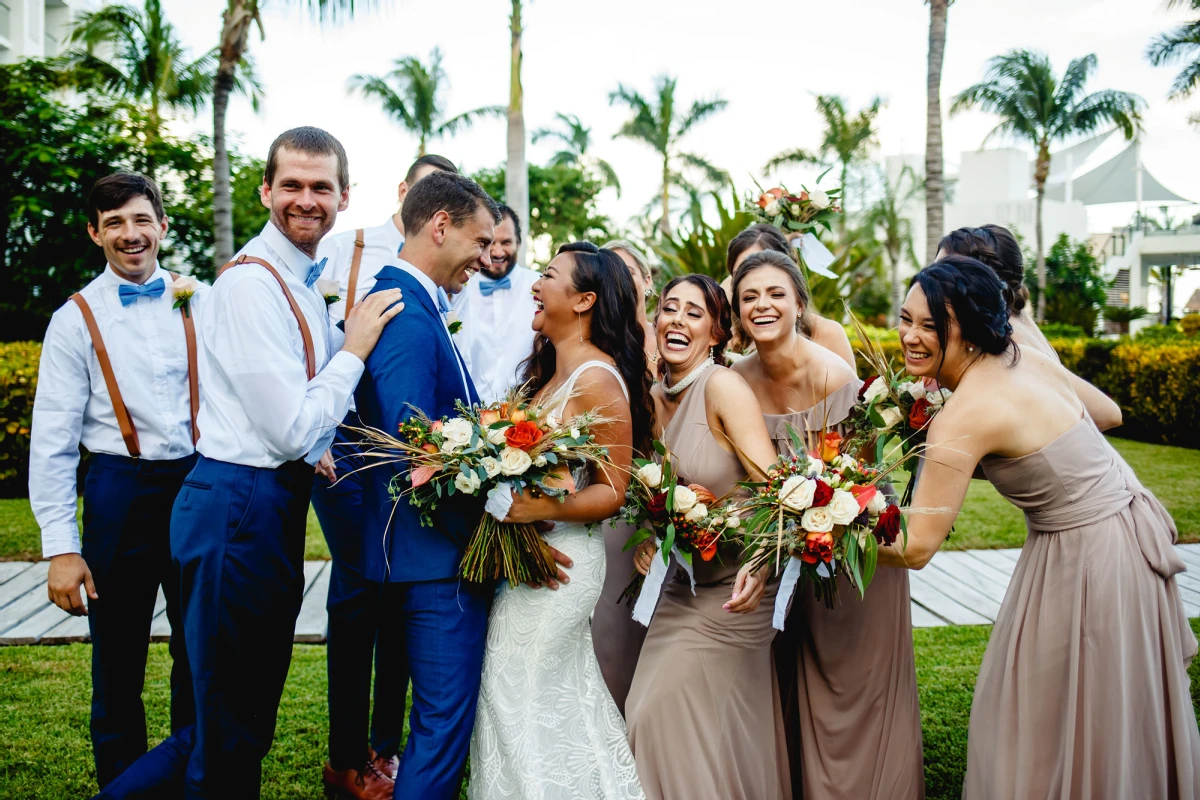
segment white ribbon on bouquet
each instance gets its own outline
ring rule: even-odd
[[[489,513],[498,521],[503,522],[509,511],[514,501],[512,484],[505,482],[501,482],[488,491],[488,498],[485,504],[485,511]]]
[[[810,270],[828,278],[837,278],[836,273],[832,272],[828,267],[837,259],[812,232],[807,232],[795,242],[805,266]]]
[[[661,552],[656,552],[652,559],[650,568],[641,589],[632,614],[633,619],[644,626],[648,627],[657,605],[667,575],[668,565],[661,556]],[[692,565],[685,559],[678,547],[673,547],[671,553],[688,575],[692,593],[695,594],[695,580]],[[664,541],[660,538],[656,538],[656,546],[661,550]]]
[[[772,623],[773,628],[782,631],[785,627],[785,622],[791,601],[801,573],[802,561],[798,558],[792,555],[782,575],[776,597]],[[828,565],[822,562],[817,565],[816,570],[821,577],[828,578],[835,574],[835,562]]]

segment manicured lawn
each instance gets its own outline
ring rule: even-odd
[[[88,729],[90,682],[88,676],[90,645],[0,648],[0,780],[0,798],[55,799],[89,797],[95,788]],[[989,626],[915,630],[914,635],[922,712],[927,797],[931,800],[959,798],[966,761],[966,739],[972,692],[990,630]],[[289,679],[281,703],[275,743],[264,764],[263,800],[321,800],[320,769],[326,757],[327,714],[324,647],[311,645],[295,645]],[[166,645],[152,645],[145,698],[151,742],[156,742],[168,733],[167,678],[170,663]],[[1193,703],[1200,708],[1200,662],[1192,662],[1191,672]],[[1200,620],[1192,620],[1193,630],[1200,632]]]

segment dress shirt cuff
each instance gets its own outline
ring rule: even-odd
[[[346,350],[338,350],[327,364],[322,374],[332,369],[337,373],[346,375],[352,379],[355,387],[365,369],[365,364],[354,354]]]
[[[57,555],[81,552],[80,539],[77,525],[73,522],[53,525],[42,529],[42,555],[45,560]]]

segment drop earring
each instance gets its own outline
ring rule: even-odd
[[[577,329],[580,343],[583,344],[585,343],[584,338],[582,335],[581,316],[579,312],[577,312]]]

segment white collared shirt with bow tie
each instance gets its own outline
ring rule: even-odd
[[[480,289],[481,282],[488,280],[483,272],[474,276],[453,299],[452,314],[463,324],[454,339],[461,353],[481,399],[485,404],[502,400],[510,388],[520,383],[519,366],[532,352],[534,333],[531,326],[536,308],[532,295],[532,286],[540,277],[540,273],[517,265],[508,275],[512,285],[507,289],[498,289],[485,298]]]
[[[74,302],[68,301],[53,314],[43,342],[32,421],[29,490],[31,507],[42,534],[42,557],[81,552],[76,518],[77,478],[80,444],[90,452],[129,456],[82,312]],[[158,266],[145,284],[162,279],[166,287],[160,297],[140,297],[126,306],[119,299],[119,286],[133,284],[108,267],[80,291],[92,311],[111,362],[118,387],[137,431],[142,459],[171,461],[193,453],[186,345],[180,311],[173,309],[172,277]],[[203,317],[209,286],[200,283],[188,306],[198,327]]]
[[[256,263],[229,268],[213,285],[199,332],[200,369],[202,401],[198,424],[202,434],[197,450],[206,458],[253,467],[272,469],[299,458],[314,464],[331,444],[337,426],[346,414],[351,396],[364,369],[363,362],[350,352],[340,351],[345,336],[331,325],[324,299],[304,281],[315,262],[286,239],[270,221],[259,236],[249,241],[238,254],[257,257],[269,262],[283,278],[300,307],[311,331],[317,375],[310,381],[307,377],[301,332],[281,287],[270,273]]]

